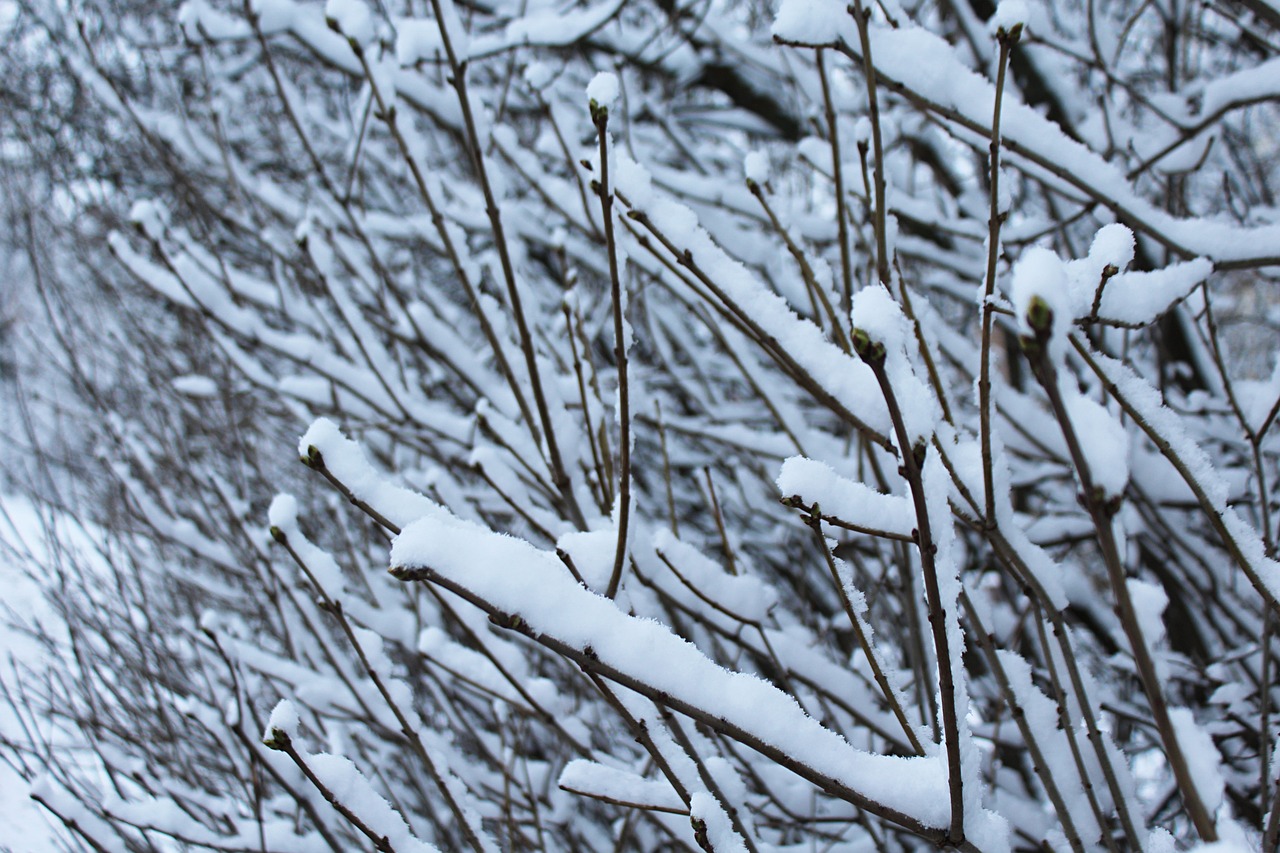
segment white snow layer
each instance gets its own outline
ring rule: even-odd
[[[905,758],[872,754],[859,750],[803,712],[795,699],[758,677],[721,668],[663,624],[623,613],[614,602],[583,589],[565,570],[557,558],[523,541],[464,521],[433,514],[411,524],[392,542],[391,566],[428,568],[436,581],[460,590],[502,613],[518,616],[525,629],[534,635],[585,652],[634,689],[643,687],[678,708],[695,708],[725,726],[749,733],[764,745],[929,827],[943,828],[950,817],[943,757]],[[972,816],[971,838],[985,849],[1007,849],[1007,828],[996,816],[983,811]]]
[[[589,99],[604,108],[611,111],[619,98],[620,90],[619,80],[613,72],[599,72],[592,79],[587,87],[586,92]]]

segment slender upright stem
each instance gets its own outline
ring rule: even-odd
[[[1073,820],[1055,780],[1037,737],[1038,732],[1027,722],[1025,709],[1021,705],[997,652],[994,635],[988,633],[967,594],[962,590],[960,599],[978,642],[1009,706],[1015,723],[1032,758],[1033,769],[1040,781],[1062,824],[1063,833],[1075,853],[1083,853],[1084,848]]]
[[[605,594],[609,599],[616,596],[626,563],[631,497],[631,418],[628,373],[628,361],[623,296],[612,213],[613,198],[609,180],[608,108],[593,101],[590,106],[598,137],[600,168],[598,192],[601,201],[604,233],[608,253],[615,346],[615,356],[618,381],[620,433],[619,445],[618,533],[613,567]]]
[[[852,259],[850,249],[843,177],[843,167],[837,117],[831,95],[824,59],[824,50],[820,47],[816,52],[817,63],[832,156],[832,165],[836,208],[837,230],[840,254],[842,283],[841,304],[843,312],[847,316],[850,311],[853,291]]]
[[[999,53],[990,144],[990,206],[987,263],[982,306],[982,318],[981,359],[979,385],[980,409],[980,432],[985,498],[985,524],[995,526],[994,464],[991,431],[991,381],[990,377],[993,321],[993,298],[999,250],[999,234],[1003,216],[999,208],[1000,153],[1000,124],[1003,92],[1011,46],[1016,42],[1020,34],[1020,26],[1011,31],[999,30]]]
[[[1057,371],[1043,346],[1031,352],[1033,372],[1044,389],[1067,444],[1082,490],[1081,500],[1093,520],[1097,539],[1116,602],[1117,614],[1129,642],[1141,685],[1147,698],[1158,733],[1184,805],[1201,838],[1207,843],[1218,840],[1215,821],[1202,799],[1170,715],[1168,705],[1127,584],[1127,579],[1113,530],[1113,508],[1095,486],[1091,470],[1059,389]]]
[[[511,309],[517,330],[543,432],[552,478],[566,514],[579,529],[586,529],[585,520],[572,489],[572,484],[564,465],[542,382],[534,345],[516,279],[499,207],[488,177],[484,154],[469,98],[467,83],[467,63],[458,58],[442,12],[441,0],[430,0],[450,68],[451,82],[457,95],[475,172],[483,193]]]
[[[874,679],[888,705],[901,726],[913,750],[919,755],[924,755],[925,751],[913,726],[909,723],[904,709],[889,681],[879,652],[872,644],[862,617],[855,608],[845,587],[845,580],[841,576],[837,564],[821,527],[822,518],[818,504],[814,503],[804,521],[815,534],[836,590],[859,645],[868,661]]]
[[[964,805],[959,718],[956,705],[955,676],[947,631],[947,615],[942,601],[936,561],[936,546],[933,541],[921,467],[916,455],[893,388],[885,369],[885,354],[883,344],[868,342],[864,332],[855,329],[854,344],[860,355],[872,370],[882,391],[898,443],[903,472],[910,487],[917,520],[917,543],[922,565],[922,571],[938,669],[943,721],[943,737],[948,763],[951,818],[947,838],[949,843],[958,846],[964,842]]]
[[[884,156],[880,116],[877,91],[877,74],[872,60],[869,31],[870,9],[864,7],[862,0],[853,0],[853,11],[859,35],[865,83],[867,90],[874,159],[873,168],[873,178],[875,201],[874,212],[874,230],[877,250],[876,267],[878,280],[888,288],[890,282],[890,261],[888,255],[886,227]]]

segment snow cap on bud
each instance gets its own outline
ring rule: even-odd
[[[298,508],[297,501],[291,494],[278,494],[271,502],[268,512],[268,516],[272,538],[279,541],[291,531],[296,529]]]
[[[1028,340],[1049,340],[1051,351],[1057,353],[1064,345],[1064,336],[1073,319],[1072,299],[1064,262],[1057,254],[1044,247],[1033,247],[1022,254],[1014,265],[1012,273],[1011,297],[1017,314],[1020,330]]]
[[[328,0],[325,11],[326,21],[330,28],[347,37],[353,46],[368,44],[374,40],[376,31],[374,19],[367,5],[361,0]]]
[[[299,722],[299,716],[293,703],[285,698],[277,703],[271,713],[262,737],[263,744],[272,749],[283,749],[290,743],[296,733]]]
[[[1029,22],[1030,10],[1025,0],[1000,0],[994,14],[987,22],[988,31],[998,38],[1009,38],[1013,43],[1019,39],[1025,27]]]
[[[131,207],[128,218],[145,236],[152,240],[160,240],[170,220],[169,211],[161,202],[149,199],[136,201]]]
[[[887,353],[902,352],[908,330],[906,320],[896,300],[882,284],[874,284],[854,293],[851,313],[852,323],[855,330],[855,348],[861,338],[870,346],[879,345]],[[862,349],[858,349],[859,355],[865,355]]]
[[[854,124],[853,139],[854,143],[860,147],[868,145],[871,141],[873,128],[869,119],[865,116],[860,116]]]
[[[611,110],[615,105],[620,93],[620,86],[616,74],[609,72],[600,72],[593,77],[585,90],[592,107],[593,115],[597,108],[607,111]]]
[[[768,182],[771,176],[770,162],[767,153],[760,151],[752,151],[745,156],[743,163],[744,172],[747,179],[757,184],[764,184]]]

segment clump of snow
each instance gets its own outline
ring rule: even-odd
[[[1135,257],[1135,239],[1132,231],[1125,225],[1113,223],[1100,228],[1090,246],[1089,257],[1094,258],[1103,263],[1114,265],[1119,272],[1125,270]]]
[[[1146,645],[1155,664],[1157,674],[1161,682],[1166,682],[1169,677],[1167,662],[1161,651],[1165,643],[1166,631],[1163,616],[1169,600],[1166,592],[1158,585],[1130,577],[1126,582],[1126,587],[1134,608],[1137,621]]]
[[[909,536],[916,522],[913,506],[906,497],[882,494],[861,483],[842,477],[829,466],[821,462],[799,456],[786,459],[775,482],[784,497],[799,496],[808,503],[817,503],[822,513],[868,529]]]
[[[585,90],[590,101],[607,110],[612,110],[616,104],[620,93],[620,87],[617,75],[611,72],[599,72],[592,79]]]
[[[881,283],[859,290],[853,297],[851,315],[854,328],[863,330],[873,342],[883,344],[886,353],[896,353],[904,350],[908,331],[908,324],[898,303]]]
[[[298,7],[292,0],[250,0],[249,6],[252,13],[257,16],[257,25],[264,35],[269,35],[285,31],[292,27],[296,18]]]
[[[667,780],[649,779],[628,771],[608,766],[585,759],[575,759],[565,766],[558,779],[558,785],[564,789],[623,802],[655,806],[674,811],[682,811],[685,805]]]
[[[293,495],[281,493],[275,496],[270,505],[268,511],[269,523],[274,527],[288,529],[296,526],[298,510],[297,500]]]
[[[784,41],[814,45],[837,43],[844,29],[852,29],[853,22],[846,9],[846,4],[837,0],[783,0],[778,10],[772,29],[773,36]]]
[[[405,526],[415,519],[428,514],[452,519],[448,512],[427,498],[410,490],[393,485],[381,477],[369,463],[361,446],[343,435],[337,425],[327,418],[318,418],[299,440],[299,452],[304,460],[311,460],[313,448],[329,472],[358,498],[366,502],[397,526]]]
[[[987,23],[988,31],[994,35],[1001,31],[1009,33],[1019,26],[1025,27],[1030,17],[1030,10],[1025,0],[1000,0],[995,12]]]
[[[729,853],[745,853],[746,849],[742,839],[734,829],[731,822],[722,805],[709,792],[699,791],[691,794],[690,803],[690,815],[698,832],[705,835],[707,849]]]
[[[1199,258],[1188,261],[1176,263],[1159,270],[1123,273],[1110,280],[1105,287],[1099,309],[1099,315],[1104,318],[1131,324],[1146,324],[1152,322],[1165,312],[1176,302],[1185,298],[1213,272],[1213,265],[1207,258]]]
[[[865,145],[871,143],[873,128],[869,118],[865,116],[860,116],[854,124],[852,136],[852,142],[856,145]]]
[[[603,530],[587,531],[572,531],[561,536],[557,541],[557,548],[565,552],[590,589],[604,589],[611,577],[614,563],[617,543],[617,526]]]
[[[290,739],[296,738],[299,722],[299,714],[293,702],[287,699],[281,699],[272,710],[264,730],[263,741],[274,741],[280,736],[276,733],[282,733]]]
[[[179,7],[177,17],[178,22],[187,38],[197,42],[205,39],[218,40],[241,38],[248,34],[248,28],[243,20],[231,16],[213,7],[203,0],[190,0]]]
[[[911,441],[930,436],[941,415],[934,393],[916,374],[907,356],[907,349],[911,328],[898,303],[884,285],[878,283],[862,289],[854,295],[851,313],[855,347],[862,347],[861,336],[865,335],[869,355],[875,356],[876,348],[883,347],[884,369],[895,396]]]
[[[188,374],[175,377],[170,381],[176,391],[188,397],[201,399],[215,397],[218,392],[218,386],[214,380],[206,376],[193,374]]]
[[[321,753],[309,756],[308,763],[310,769],[324,786],[332,793],[335,799],[359,817],[373,832],[389,841],[393,849],[424,853],[437,849],[414,837],[404,819],[376,790],[350,759],[343,756]]]
[[[770,162],[767,154],[760,151],[752,151],[746,155],[743,162],[744,172],[747,179],[759,184],[763,184],[769,181],[771,174]]]
[[[554,72],[546,63],[535,61],[527,65],[523,73],[524,80],[530,87],[536,90],[542,90],[550,84],[554,77]]]
[[[1084,456],[1094,485],[1102,490],[1107,498],[1122,495],[1129,478],[1129,437],[1123,426],[1103,406],[1080,394],[1064,394],[1064,403]]]
[[[651,205],[653,198],[652,179],[648,171],[641,165],[621,151],[615,151],[614,155],[613,170],[614,185],[617,192],[626,198],[633,209],[644,210]]]
[[[412,66],[422,61],[428,61],[443,54],[443,44],[438,27],[434,21],[423,19],[403,19],[396,22],[396,37],[395,50],[397,62],[402,66]]]
[[[367,5],[361,0],[328,0],[325,9],[325,17],[330,26],[352,41],[361,45],[371,44],[376,35],[375,20]]]
[[[1192,712],[1186,708],[1174,708],[1168,712],[1196,789],[1210,814],[1215,814],[1222,802],[1225,786],[1221,771],[1221,756],[1209,733],[1195,722]]]
[[[729,574],[693,546],[679,540],[670,531],[662,528],[652,537],[652,547],[664,562],[678,572],[685,582],[717,602],[726,609],[742,619],[762,623],[778,600],[776,591],[749,574]]]
[[[1016,311],[1019,327],[1023,334],[1034,337],[1039,333],[1047,333],[1052,353],[1060,352],[1065,345],[1064,337],[1073,319],[1074,312],[1065,264],[1056,253],[1044,247],[1032,247],[1023,253],[1013,266],[1010,296]]]
[[[144,233],[150,240],[157,240],[161,239],[170,220],[169,211],[160,201],[146,199],[134,202],[129,211],[128,219]]]

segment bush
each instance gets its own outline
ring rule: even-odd
[[[55,190],[54,206],[28,205],[12,238],[39,284],[47,347],[15,355],[40,468],[13,461],[10,475],[97,534],[99,554],[43,571],[69,637],[50,637],[51,665],[9,687],[30,728],[6,748],[73,845],[101,850],[736,849],[1172,849],[1199,841],[1276,848],[1280,766],[1273,754],[1277,473],[1274,279],[1280,262],[1272,196],[1280,18],[1264,3],[1161,4],[885,3],[493,3],[248,0],[243,4],[61,6],[26,0],[11,21],[9,126],[49,132],[11,132],[12,174]],[[53,421],[74,424],[68,440],[42,438]]]

